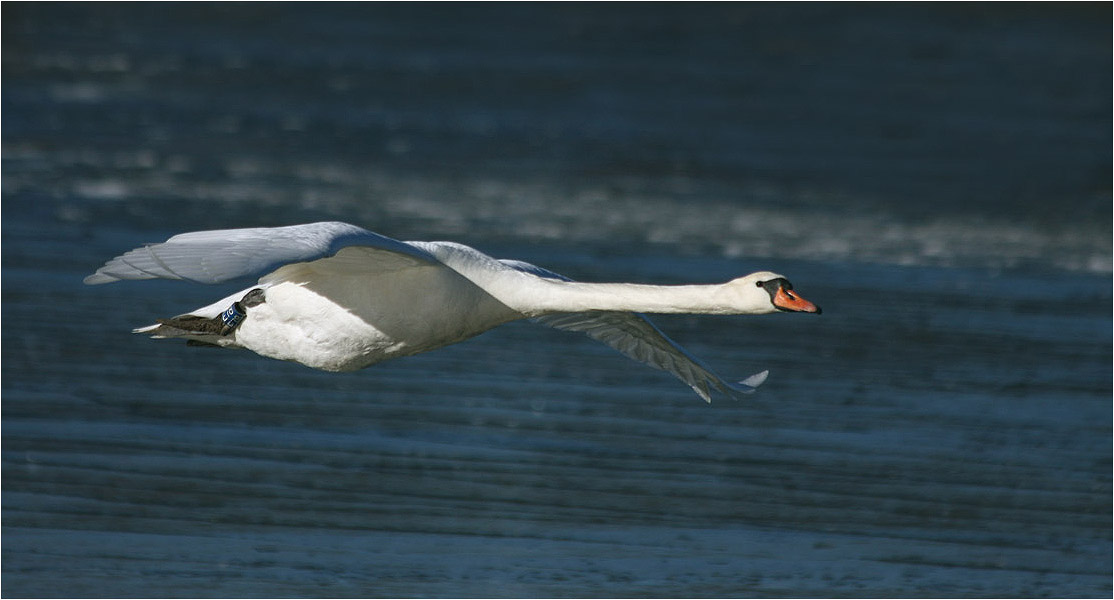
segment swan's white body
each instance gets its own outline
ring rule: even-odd
[[[262,275],[257,285],[179,317],[214,319],[257,288],[265,299],[243,311],[245,316],[226,333],[183,331],[163,324],[137,329],[158,337],[181,337],[219,346],[247,348],[261,355],[331,371],[352,371],[389,359],[423,352],[464,340],[509,321],[528,318],[556,328],[583,332],[632,358],[673,373],[709,402],[711,388],[730,394],[752,392],[766,377],[766,371],[735,385],[723,380],[670,340],[639,313],[765,314],[787,309],[818,313],[820,309],[786,291],[792,287],[777,273],[759,272],[724,284],[679,286],[578,283],[524,262],[495,259],[469,247],[449,242],[400,242],[345,223],[328,222],[288,227],[194,232],[173,237],[165,243],[141,247],[112,260],[84,281],[90,285],[121,280],[160,278],[216,283],[241,277]],[[769,284],[779,282],[776,293]]]

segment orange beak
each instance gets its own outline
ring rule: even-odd
[[[799,296],[794,292],[781,287],[778,290],[773,299],[773,303],[777,308],[787,311],[821,314],[821,308],[807,300]]]

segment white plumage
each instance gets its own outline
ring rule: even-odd
[[[159,337],[180,337],[206,344],[247,348],[259,354],[330,371],[351,371],[393,358],[419,353],[462,341],[504,323],[525,318],[559,329],[582,332],[631,358],[672,373],[709,402],[712,389],[733,395],[751,392],[766,379],[766,370],[734,385],[722,379],[658,330],[642,313],[765,314],[779,311],[820,312],[818,307],[794,294],[788,281],[773,272],[758,272],[723,284],[675,286],[577,282],[521,261],[494,259],[470,247],[450,242],[400,242],[345,223],[328,222],[286,227],[208,231],[180,234],[162,243],[140,247],[114,259],[84,280],[90,285],[153,277],[214,284],[248,276],[259,277],[258,284],[186,314],[135,331]]]

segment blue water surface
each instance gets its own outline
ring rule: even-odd
[[[1111,594],[1111,10],[1109,4],[218,4],[3,4],[2,189],[3,595],[14,597],[837,597],[1091,597]],[[523,259],[583,281],[719,282],[762,268],[784,273],[824,315],[655,317],[661,329],[724,375],[740,378],[769,368],[770,380],[748,400],[705,403],[680,383],[584,337],[517,322],[452,347],[338,376],[260,357],[132,336],[130,329],[210,303],[235,289],[155,281],[87,287],[80,280],[114,255],[183,231],[326,220],[345,220],[402,240],[459,240],[499,257]]]

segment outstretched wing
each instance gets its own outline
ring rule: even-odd
[[[162,279],[184,280],[201,283],[218,283],[249,276],[259,277],[286,265],[306,262],[333,256],[345,248],[355,246],[364,247],[386,257],[383,268],[392,268],[388,263],[419,264],[441,264],[426,252],[408,244],[342,222],[321,222],[287,227],[235,229],[193,232],[177,235],[162,243],[143,246],[113,259],[83,281],[87,284],[103,284],[121,280]]]
[[[562,330],[580,332],[611,347],[626,356],[655,368],[669,372],[688,385],[707,402],[711,402],[711,390],[717,390],[733,397],[754,392],[756,387],[766,380],[768,370],[756,374],[739,383],[730,383],[721,378],[662,332],[646,317],[637,313],[609,311],[593,311],[589,312],[565,313],[533,318],[531,321]],[[525,262],[509,260],[501,260],[507,266],[542,277],[570,281],[568,278]]]

